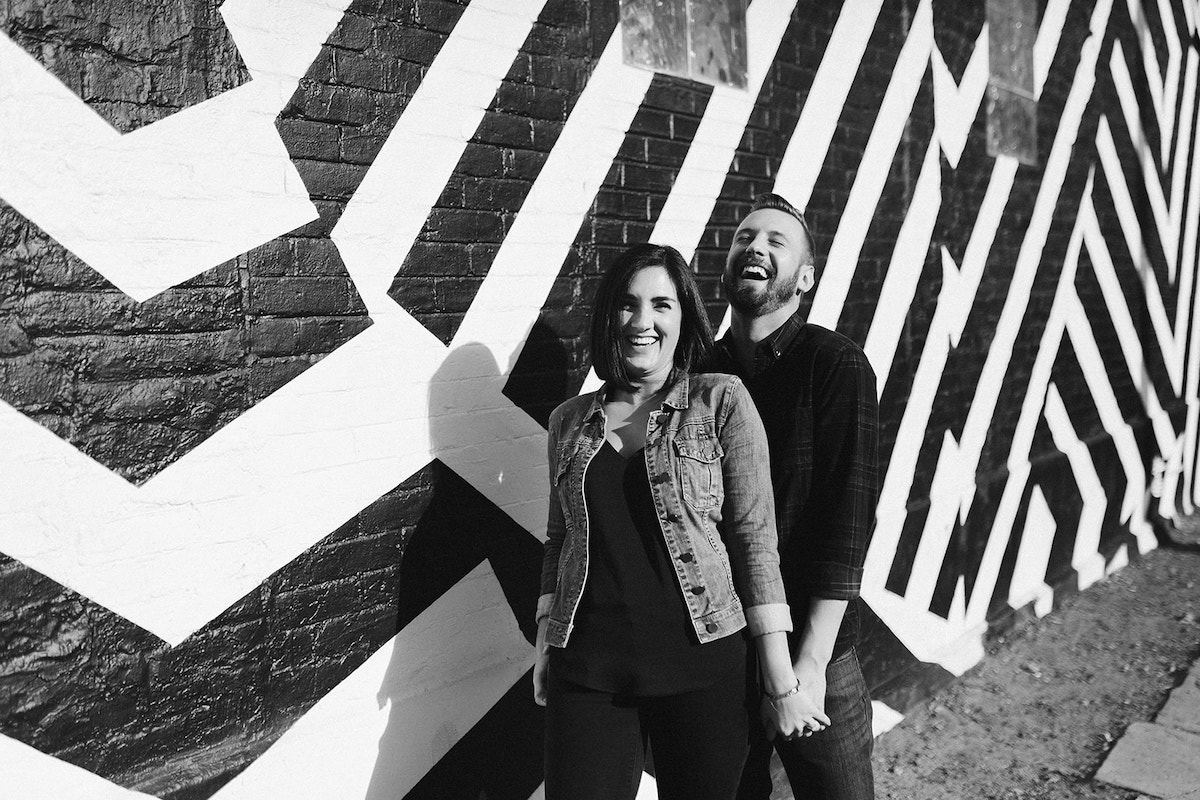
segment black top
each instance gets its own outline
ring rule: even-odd
[[[719,341],[712,369],[741,376],[755,403],[765,428],[769,444],[781,558],[781,568],[796,631],[803,631],[811,597],[851,600],[833,649],[835,657],[846,651],[858,638],[859,621],[858,594],[879,491],[878,448],[878,409],[875,374],[860,346],[842,334],[808,323],[798,312],[757,346],[752,370],[747,374],[734,357],[729,333]]]
[[[575,626],[566,648],[551,648],[551,669],[567,681],[600,691],[645,696],[676,694],[708,687],[745,663],[745,642],[740,632],[703,645],[697,640],[655,511],[642,449],[625,459],[606,441],[588,465],[583,484],[589,522],[588,571],[583,595],[576,613]]]

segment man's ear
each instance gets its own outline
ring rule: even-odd
[[[797,283],[797,295],[802,294],[811,290],[815,284],[815,267],[811,264],[807,264],[800,267],[800,272]]]

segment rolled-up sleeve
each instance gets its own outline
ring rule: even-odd
[[[735,587],[743,603],[750,633],[756,636],[771,632],[792,630],[792,623],[779,566],[778,542],[767,439],[762,423],[749,394],[739,379],[731,378],[718,419],[718,437],[724,452],[722,467],[725,500],[722,509],[722,532],[730,557]]]

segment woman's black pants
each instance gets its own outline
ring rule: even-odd
[[[545,770],[547,800],[630,800],[635,797],[646,760],[647,742],[652,752],[653,768],[660,800],[731,800],[735,795],[748,748],[749,716],[746,674],[740,669],[710,687],[677,695],[658,697],[629,697],[585,688],[555,678],[550,670],[546,711]]]

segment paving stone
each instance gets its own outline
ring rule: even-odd
[[[1169,726],[1194,733],[1200,734],[1200,662],[1196,663],[1182,683],[1171,692],[1166,703],[1155,719],[1156,724]],[[1200,753],[1196,756],[1200,760]]]
[[[1148,794],[1160,798],[1173,798],[1200,789],[1200,735],[1153,723],[1138,722],[1131,724],[1096,774],[1097,780]]]

